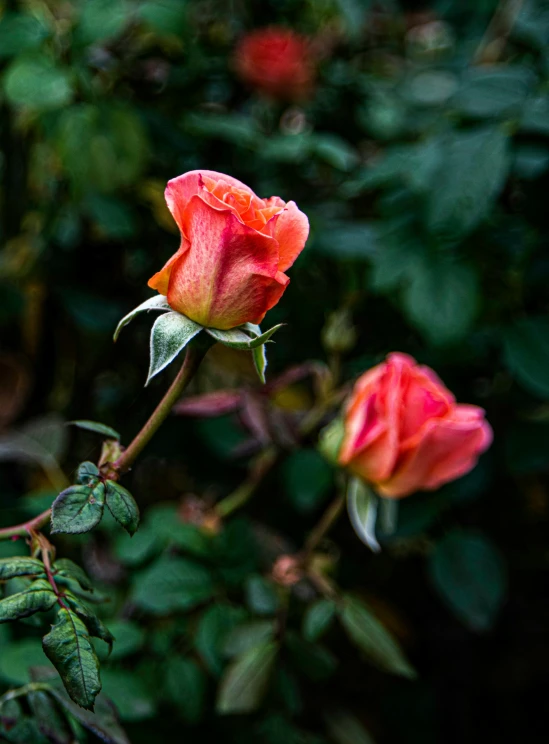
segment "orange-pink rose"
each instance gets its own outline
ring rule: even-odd
[[[228,175],[205,170],[189,172],[168,182],[165,194],[168,206],[181,232],[180,250],[148,282],[149,286],[166,296],[171,307],[203,326],[225,330],[250,322],[258,325],[267,313],[279,300],[289,282],[285,272],[293,263],[305,245],[309,230],[308,220],[293,201],[286,203],[277,196],[261,199],[246,185]]]
[[[345,433],[339,456],[340,463],[363,479],[371,483],[380,495],[393,498],[401,498],[419,490],[432,490],[467,473],[474,467],[480,454],[490,446],[493,436],[483,409],[476,406],[456,403],[455,398],[430,368],[417,364],[413,358],[401,353],[391,353],[385,362],[368,371],[359,378],[347,406],[345,417]]]
[[[251,86],[276,99],[298,101],[308,96],[312,89],[315,75],[315,69],[308,39],[289,29],[281,27],[270,27],[256,30],[243,37],[235,51],[235,68],[240,77]]]

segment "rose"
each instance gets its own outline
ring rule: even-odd
[[[165,194],[168,206],[181,232],[181,246],[161,270],[149,280],[149,286],[166,296],[170,307],[203,326],[224,330],[249,322],[259,324],[268,310],[278,302],[290,280],[283,272],[291,266],[305,245],[309,229],[308,219],[292,201],[287,203],[275,196],[264,200],[257,197],[249,187],[227,175],[205,170],[189,172],[168,182]]]
[[[488,448],[492,440],[492,430],[484,418],[484,409],[471,405],[457,404],[454,397],[430,368],[417,364],[413,358],[401,353],[389,354],[386,361],[363,374],[357,382],[346,408],[344,420],[344,435],[338,461],[361,478],[373,484],[379,495],[396,498],[404,497],[418,490],[433,490],[446,483],[463,475],[473,468],[480,454]]]
[[[244,36],[235,50],[235,68],[239,76],[247,83],[274,98],[293,101],[305,98],[311,91],[315,74],[313,61],[308,40],[293,31],[280,27],[259,29]]]

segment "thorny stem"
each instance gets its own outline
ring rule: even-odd
[[[277,460],[279,455],[278,450],[274,447],[269,447],[262,452],[255,462],[247,479],[234,491],[215,505],[215,512],[220,518],[224,518],[247,503],[254,493],[264,477],[271,469]]]
[[[117,461],[111,465],[106,477],[116,480],[129,469],[169,414],[173,406],[184,390],[196,372],[208,348],[206,344],[198,345],[192,344],[187,347],[185,359],[181,368],[172,384],[146,423]],[[51,508],[30,520],[15,526],[0,529],[0,540],[28,536],[34,531],[40,530],[47,522],[51,515]]]

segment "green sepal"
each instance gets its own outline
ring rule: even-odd
[[[150,363],[148,375],[145,385],[147,386],[152,378],[168,366],[196,335],[204,328],[182,314],[172,311],[158,318],[153,325],[150,338]]]
[[[109,645],[109,655],[110,655],[115,638],[108,629],[92,610],[80,601],[70,592],[65,592],[64,599],[69,606],[71,610],[75,612],[85,625],[91,636],[102,640]]]
[[[37,575],[44,572],[44,565],[40,560],[29,557],[11,557],[0,560],[0,581],[11,579],[16,577]]]
[[[325,459],[334,466],[339,466],[339,455],[343,441],[345,432],[343,419],[337,416],[332,422],[322,429],[319,436],[318,443],[318,450]]]
[[[139,305],[124,317],[122,319],[119,323],[114,333],[113,340],[116,342],[122,329],[132,321],[134,317],[135,317],[142,312],[153,311],[167,312],[172,310],[165,297],[161,295],[155,295]]]
[[[251,324],[245,324],[243,327],[226,330],[221,330],[209,328],[205,329],[215,340],[230,348],[241,350],[252,350],[265,344],[277,330],[285,324],[278,324],[260,335],[256,335],[253,329],[258,327]],[[252,333],[246,333],[245,330]]]
[[[84,485],[89,487],[93,487],[100,481],[100,473],[98,468],[93,462],[85,461],[78,466],[76,474],[76,483],[79,485]]]
[[[374,552],[380,552],[381,548],[376,537],[376,527],[378,504],[379,498],[364,481],[356,477],[352,477],[349,481],[347,491],[347,507],[350,520],[354,530],[360,540]]]
[[[68,424],[74,425],[79,428],[99,434],[111,439],[120,440],[120,434],[111,427],[98,422],[87,420],[76,420],[68,422]]]
[[[253,348],[251,352],[255,368],[260,380],[264,385],[266,382],[265,371],[267,366],[266,343]],[[252,336],[257,337],[261,337],[261,330],[259,325],[248,323],[244,326],[249,332],[250,330]]]
[[[56,580],[58,575],[76,580],[82,589],[88,592],[93,592],[93,586],[89,578],[83,569],[71,560],[66,558],[61,558],[56,561],[53,566],[55,572]]]
[[[138,529],[140,517],[139,509],[133,497],[129,491],[114,481],[110,480],[106,482],[106,504],[113,516],[132,537]]]
[[[105,485],[101,482],[92,488],[84,485],[70,486],[57,497],[52,506],[52,534],[60,533],[77,534],[88,532],[100,522],[103,513],[105,497]]]
[[[42,644],[46,655],[58,671],[68,694],[75,703],[88,710],[93,710],[95,698],[102,688],[99,675],[99,663],[86,626],[74,612],[64,608],[60,608],[57,622],[43,639]]]
[[[0,623],[3,623],[28,617],[38,612],[46,612],[52,608],[58,600],[50,584],[44,580],[40,579],[35,581],[24,591],[12,595],[0,601]]]

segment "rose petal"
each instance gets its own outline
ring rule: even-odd
[[[286,203],[286,208],[276,216],[276,222],[274,232],[274,236],[279,244],[279,269],[284,272],[292,265],[304,247],[309,233],[309,222],[307,216],[298,209],[295,203],[293,201]]]

